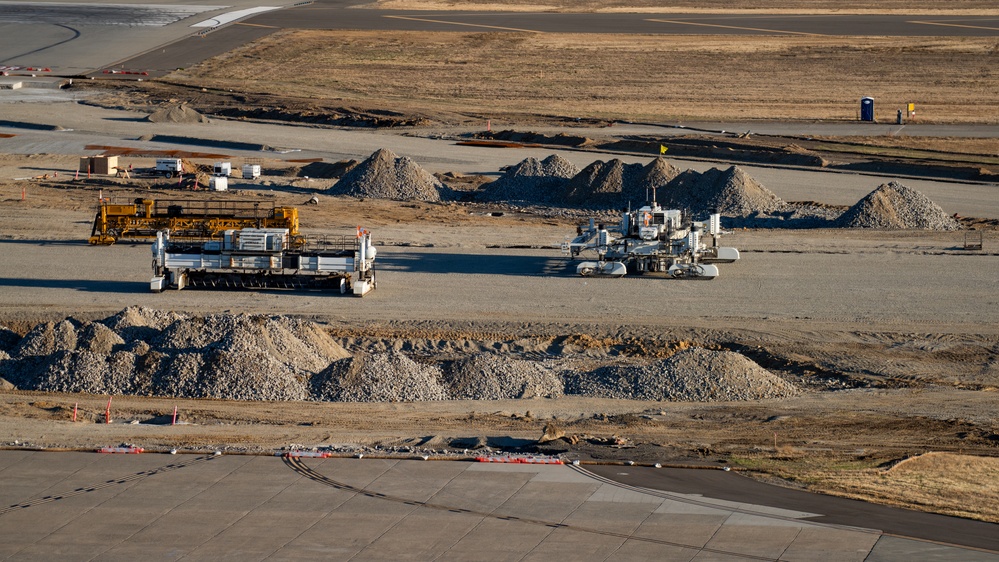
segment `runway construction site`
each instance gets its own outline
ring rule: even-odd
[[[673,103],[653,72],[645,86],[663,97],[627,108],[640,83],[610,94],[581,62],[589,44],[593,66],[612,72],[607,53],[640,65],[638,50],[610,37],[512,31],[452,34],[465,56],[441,59],[460,76],[442,91],[447,69],[426,65],[443,48],[422,31],[282,31],[188,67],[154,76],[53,79],[64,88],[0,90],[0,446],[0,475],[6,475],[0,518],[5,556],[123,559],[142,551],[209,559],[237,550],[250,558],[302,557],[319,550],[336,559],[592,557],[895,560],[931,551],[950,560],[997,559],[999,439],[999,137],[994,112],[976,114],[973,92],[995,86],[992,37],[931,38],[905,51],[942,84],[918,120],[857,122],[853,89],[868,86],[861,76],[843,78],[807,119],[798,90],[777,88],[787,104],[757,99],[709,118],[710,100]],[[856,61],[823,38],[720,39],[684,35],[658,53],[688,79],[677,49],[705,56],[763,66],[809,51],[816,75],[831,76]],[[69,504],[93,516],[102,543],[73,519]],[[565,67],[526,64],[547,49],[564,55]],[[508,72],[519,59],[523,76],[474,81],[469,73]],[[36,472],[53,450],[64,451],[62,467]],[[856,52],[887,53],[878,39],[864,39]],[[89,162],[106,157],[117,167],[99,175]],[[969,77],[962,87],[946,79],[955,68]],[[882,86],[876,99],[910,100]],[[899,70],[899,83],[918,84],[912,70]],[[178,173],[164,173],[159,160],[177,161]],[[511,85],[531,82],[519,102]],[[191,545],[171,547],[176,536],[193,537]],[[706,92],[713,74],[688,89]],[[138,455],[89,455],[101,448]],[[264,538],[258,525],[281,520]],[[269,80],[249,70],[267,63]],[[222,161],[234,171],[220,181]]]

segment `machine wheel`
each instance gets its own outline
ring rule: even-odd
[[[588,267],[579,270],[580,275],[585,277],[592,276],[594,273],[594,268]]]
[[[168,171],[164,173],[164,176],[169,179],[174,177],[174,173],[169,171]]]

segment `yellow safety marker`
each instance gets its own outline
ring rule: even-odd
[[[509,31],[533,33],[545,33],[541,31],[525,29],[496,26],[439,20],[412,17],[402,16],[382,16],[387,18],[434,23],[438,23],[450,25],[483,28]]]
[[[988,30],[999,31],[999,28],[995,27],[978,26],[961,24],[944,23],[923,21],[908,21],[905,23],[928,25],[955,27],[974,29]]]
[[[771,33],[812,36],[827,36],[822,34],[803,32],[747,27],[703,23],[674,20],[652,19],[646,19],[645,21],[695,26],[709,27],[742,30],[755,31]]]

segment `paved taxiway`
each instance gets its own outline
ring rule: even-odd
[[[908,560],[914,550],[939,560],[999,560],[997,553],[885,536],[875,529],[824,524],[819,513],[713,499],[708,495],[668,494],[623,487],[567,466],[363,459],[283,459],[275,457],[181,455],[113,455],[4,451],[0,455],[0,557],[6,559],[121,560],[152,559],[219,560],[307,559],[420,560],[549,560],[553,558],[599,560]]]

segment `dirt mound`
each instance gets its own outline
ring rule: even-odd
[[[548,203],[561,201],[568,180],[580,172],[576,166],[558,155],[552,155],[542,160],[530,157],[513,166],[507,168],[503,176],[496,180],[483,186],[479,199],[489,201],[514,201],[530,203]]]
[[[340,178],[359,164],[356,160],[351,159],[334,163],[320,162],[312,162],[300,168],[295,175],[299,177],[335,179]]]
[[[194,109],[184,104],[176,104],[162,107],[147,116],[145,120],[156,123],[208,123],[209,119]]]
[[[960,229],[959,223],[923,194],[896,182],[890,182],[877,188],[844,213],[836,222],[837,226],[849,228],[915,229],[951,231]]]
[[[447,392],[440,383],[440,368],[418,364],[401,353],[391,352],[372,354],[358,354],[354,357],[334,362],[327,370],[312,378],[312,393],[318,400],[345,402],[387,402],[448,400]]]
[[[566,382],[566,393],[609,398],[666,401],[724,401],[786,398],[797,395],[799,391],[797,387],[764,369],[743,355],[727,351],[713,351],[700,348],[691,348],[679,352],[668,358],[648,365],[602,367],[590,373],[578,373],[568,376]]]
[[[442,367],[444,384],[448,387],[452,399],[490,400],[534,398],[555,398],[563,395],[563,384],[559,375],[555,370],[537,362],[520,360],[511,360],[494,355],[479,354],[468,358],[445,362]]]
[[[369,197],[402,200],[439,201],[441,190],[445,188],[442,183],[408,157],[398,157],[388,149],[379,149],[363,162],[352,169],[326,192],[331,195],[345,195],[359,197]]]
[[[772,192],[754,179],[739,167],[733,166],[725,170],[713,168],[701,173],[691,170],[687,170],[672,180],[658,195],[663,206],[670,208],[687,209],[696,214],[708,213],[714,211],[726,216],[746,216],[756,213],[769,213],[783,208],[786,204]]]

